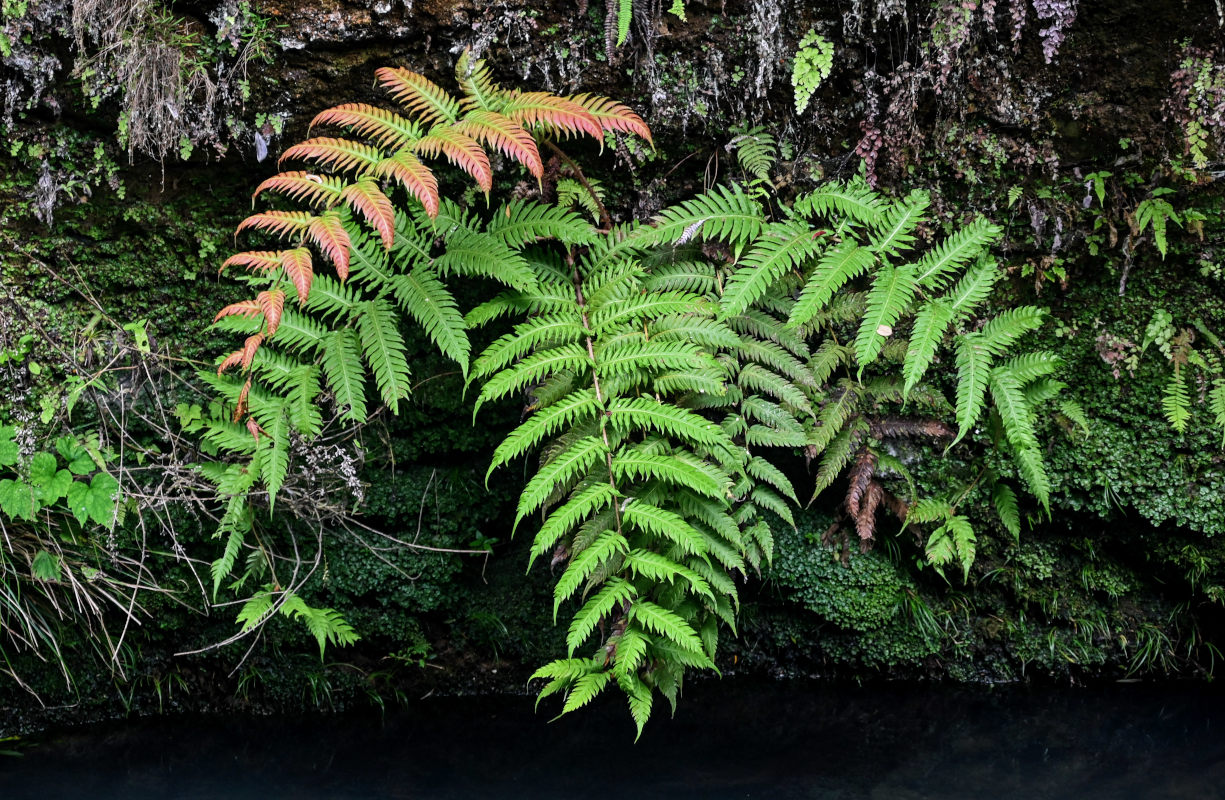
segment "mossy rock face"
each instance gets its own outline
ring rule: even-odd
[[[820,533],[828,523],[828,518],[813,515],[801,518],[799,531],[779,524],[775,531],[777,553],[770,576],[778,584],[786,588],[790,597],[807,609],[841,628],[861,632],[879,630],[897,616],[904,590],[913,588],[913,583],[884,552],[875,549],[861,554],[854,546],[847,552],[819,543]]]

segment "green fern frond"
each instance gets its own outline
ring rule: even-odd
[[[824,249],[824,244],[804,222],[797,220],[785,222],[770,223],[754,241],[753,245],[726,283],[721,301],[724,316],[734,316],[743,313],[757,300],[785,273],[798,267]]]
[[[705,310],[706,300],[698,295],[681,291],[667,291],[654,293],[643,293],[631,296],[625,300],[605,305],[592,313],[590,322],[593,330],[598,336],[615,325],[636,324],[643,320],[666,315],[688,314],[701,315]]]
[[[611,578],[595,595],[591,597],[575,615],[568,629],[566,642],[569,654],[572,658],[575,651],[591,634],[605,617],[615,609],[637,597],[638,592],[632,583],[620,578]],[[628,564],[631,556],[627,555],[626,560]]]
[[[987,383],[991,375],[992,354],[983,341],[983,336],[980,332],[961,335],[957,339],[957,435],[945,450],[950,449],[966,435],[982,410],[987,390]]]
[[[860,247],[848,239],[829,249],[820,259],[794,306],[787,323],[789,327],[798,327],[807,324],[824,309],[836,292],[850,280],[864,273],[874,262],[875,256],[869,249]]]
[[[717,467],[682,451],[668,454],[651,454],[638,449],[617,453],[612,459],[611,467],[614,478],[619,481],[651,479],[689,488],[693,492],[722,501],[729,495],[730,479]]]
[[[894,326],[903,313],[907,311],[915,293],[916,287],[912,266],[906,265],[896,268],[884,263],[878,271],[867,299],[867,312],[860,326],[854,345],[854,351],[861,370],[876,358],[888,337],[892,336]]]
[[[997,481],[992,488],[992,501],[1001,522],[1006,530],[1013,536],[1014,540],[1019,538],[1021,531],[1021,519],[1015,492],[1008,485]]]
[[[561,506],[552,511],[534,538],[529,564],[529,569],[536,559],[554,547],[560,539],[582,523],[592,515],[608,507],[619,499],[615,489],[607,483],[598,483],[583,489],[568,500]]]
[[[587,349],[579,343],[570,343],[534,353],[517,364],[496,374],[483,386],[476,403],[477,411],[485,403],[524,389],[551,374],[564,371],[582,372],[589,370],[591,363]]]
[[[629,549],[628,543],[620,533],[614,530],[603,531],[588,547],[573,556],[554,588],[554,622],[562,603],[574,595],[600,565],[607,560],[623,556]]]
[[[644,501],[635,499],[626,504],[623,514],[623,519],[644,533],[672,542],[685,554],[703,556],[706,552],[705,540],[682,516]]]
[[[547,463],[543,464],[523,490],[517,509],[514,525],[516,527],[523,518],[544,504],[558,487],[567,487],[587,473],[597,462],[601,461],[607,452],[607,448],[602,439],[595,436],[585,436],[551,457]]]
[[[535,287],[536,277],[523,255],[494,236],[481,232],[473,232],[460,229],[450,234],[446,241],[446,251],[433,261],[433,267],[441,275],[452,274],[487,277],[516,289],[527,290]]]
[[[772,342],[786,350],[797,358],[804,360],[809,359],[810,353],[807,343],[786,323],[758,309],[749,309],[744,313],[727,319],[727,324],[738,333],[756,340]],[[728,349],[734,349],[736,345],[730,345]]]
[[[911,247],[915,240],[914,231],[919,224],[925,220],[923,215],[930,203],[930,196],[922,190],[913,190],[906,198],[893,204],[877,227],[877,235],[873,237],[868,246],[873,252],[883,255],[899,255],[902,251]]]
[[[1040,327],[1045,313],[1042,309],[1031,306],[1021,306],[1003,311],[984,325],[981,331],[981,345],[994,355],[998,356],[1025,334]]]
[[[1209,395],[1208,405],[1209,411],[1213,416],[1214,424],[1222,429],[1223,436],[1222,441],[1222,448],[1225,448],[1225,379],[1219,378],[1214,382]],[[1065,411],[1064,413],[1075,421],[1080,422]],[[1088,427],[1086,422],[1083,426],[1087,432]]]
[[[632,17],[632,0],[619,0],[617,12],[617,33],[616,46],[620,47],[626,40],[628,36]],[[612,57],[610,53],[609,60],[611,61]]]
[[[718,427],[700,416],[689,411],[646,398],[631,399],[617,398],[610,402],[606,413],[610,424],[619,434],[625,434],[632,430],[648,430],[689,445],[704,445],[730,451],[734,446]]]
[[[954,313],[949,303],[944,300],[937,300],[926,304],[916,314],[902,370],[905,381],[903,392],[906,396],[922,378],[930,365],[949,325],[953,321]]]
[[[956,321],[966,318],[972,310],[988,298],[1000,273],[995,260],[985,256],[960,279],[947,296],[947,301]]]
[[[867,427],[866,423],[860,422],[842,428],[824,449],[815,479],[813,500],[830,487],[851,461],[861,438]]]
[[[245,530],[236,526],[230,533],[222,555],[210,565],[210,572],[213,579],[213,589],[212,596],[215,601],[220,585],[232,572],[245,538]]]
[[[814,416],[815,413],[808,399],[800,388],[773,372],[755,363],[749,363],[742,367],[737,377],[737,384],[747,391],[764,394],[773,397],[794,409],[809,416]]]
[[[398,412],[399,400],[407,396],[411,385],[405,345],[398,329],[398,319],[388,301],[382,298],[362,303],[357,321],[363,353],[370,368],[383,401],[394,414]]]
[[[563,428],[571,427],[584,420],[589,419],[599,412],[599,408],[594,391],[590,389],[583,389],[572,393],[532,415],[503,439],[502,443],[495,449],[486,477],[497,467],[524,454],[545,438],[554,435]]]
[[[634,243],[645,246],[655,246],[663,244],[684,244],[691,241],[722,241],[735,248],[746,244],[759,236],[765,224],[761,208],[757,201],[738,186],[718,186],[710,191],[665,210],[655,217],[651,226],[642,227],[633,231],[628,238]]]
[[[704,652],[700,637],[688,623],[672,611],[646,600],[638,600],[630,608],[630,619],[639,624],[645,629],[670,641],[699,658],[699,662],[704,664],[706,669],[714,667]]]
[[[361,361],[361,345],[356,331],[345,327],[334,331],[325,338],[321,363],[328,387],[332,391],[338,408],[347,410],[342,413],[342,417],[359,423],[367,419],[365,388],[365,370]]]
[[[591,225],[572,212],[553,206],[516,200],[495,212],[486,230],[489,235],[494,237],[508,247],[515,248],[543,239],[553,239],[568,245],[587,245],[592,243],[596,235]]]
[[[984,218],[978,217],[956,231],[923,255],[916,265],[916,282],[924,289],[929,291],[940,290],[945,286],[950,275],[980,255],[1001,234],[1001,229]]]
[[[546,314],[533,317],[515,326],[514,330],[496,340],[485,349],[472,365],[472,378],[477,379],[487,377],[505,368],[510,364],[527,356],[533,351],[580,342],[588,332],[580,323],[571,317]]]
[[[459,312],[454,297],[433,271],[425,266],[418,266],[411,273],[395,275],[391,280],[396,300],[404,311],[417,322],[444,355],[456,362],[466,377],[468,371],[470,347],[463,318]]]
[[[1172,428],[1178,433],[1184,433],[1191,416],[1191,404],[1184,373],[1177,364],[1164,389],[1162,399],[1162,407],[1166,418]]]
[[[793,207],[796,212],[806,217],[831,218],[837,216],[846,217],[848,223],[862,227],[879,227],[885,220],[883,202],[879,195],[860,179],[856,179],[844,184],[830,184],[798,199]]]
[[[612,672],[590,672],[578,678],[568,693],[563,708],[562,714],[570,713],[586,705],[602,692],[612,678]]]

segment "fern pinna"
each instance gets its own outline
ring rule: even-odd
[[[253,214],[239,225],[238,232],[263,233],[286,242],[285,248],[252,250],[230,257],[222,267],[244,267],[256,297],[222,308],[213,323],[245,337],[242,347],[220,361],[216,373],[202,376],[220,393],[222,409],[200,424],[207,447],[239,456],[239,463],[212,463],[203,468],[226,505],[217,535],[227,538],[223,553],[213,565],[214,596],[242,559],[254,520],[249,501],[257,482],[264,484],[271,507],[288,474],[292,438],[310,441],[324,428],[319,399],[329,394],[343,422],[363,423],[372,412],[371,389],[392,413],[410,390],[410,365],[400,327],[406,318],[420,325],[441,351],[467,373],[471,349],[464,321],[446,281],[455,276],[482,276],[517,289],[530,289],[538,279],[520,251],[525,243],[546,237],[577,244],[592,239],[592,227],[570,212],[514,201],[494,213],[489,224],[480,224],[441,192],[439,179],[426,162],[442,158],[468,175],[485,194],[492,186],[492,155],[497,152],[539,180],[544,171],[535,137],[602,136],[621,131],[650,140],[650,130],[630,109],[602,97],[505,90],[493,83],[486,68],[464,55],[457,64],[458,98],[417,73],[388,67],[377,71],[378,83],[399,102],[397,111],[351,102],[319,113],[311,125],[342,129],[348,137],[319,136],[288,148],[280,160],[304,162],[309,168],[283,172],[260,183],[253,198],[275,194],[310,210],[269,210]],[[279,610],[312,622],[288,587],[269,585],[247,604],[240,619],[246,630]]]

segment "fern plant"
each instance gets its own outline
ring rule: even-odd
[[[543,178],[535,136],[650,132],[633,112],[604,98],[507,91],[495,86],[482,66],[462,58],[458,67],[460,98],[403,69],[378,73],[403,106],[404,114],[349,104],[322,113],[315,122],[343,126],[360,139],[314,138],[286,152],[324,167],[320,174],[287,171],[259,188],[316,205],[316,211],[262,211],[239,227],[293,238],[291,250],[243,252],[226,263],[252,268],[256,298],[224,308],[216,323],[247,338],[209,379],[229,415],[202,424],[207,444],[242,458],[204,466],[227,506],[218,535],[228,537],[213,570],[215,591],[234,573],[256,518],[250,499],[261,484],[271,500],[283,489],[292,439],[318,436],[322,423],[319,399],[329,396],[347,421],[360,423],[378,401],[394,412],[408,391],[409,366],[400,325],[417,323],[475,388],[477,406],[522,397],[526,416],[494,451],[489,471],[529,456],[538,464],[522,491],[513,526],[534,528],[530,559],[562,567],[554,591],[554,617],[567,613],[567,654],[539,669],[543,697],[563,693],[562,713],[582,707],[610,686],[623,691],[640,732],[660,694],[675,706],[687,669],[714,669],[721,626],[735,630],[738,578],[771,562],[774,523],[790,524],[798,493],[770,453],[802,452],[817,462],[815,494],[845,479],[843,506],[865,548],[873,541],[879,512],[888,509],[911,524],[936,524],[925,551],[932,564],[971,565],[975,537],[958,502],[893,495],[887,474],[907,475],[894,447],[905,439],[959,443],[988,415],[1026,486],[1044,507],[1050,495],[1035,431],[1036,408],[1060,393],[1053,355],[1017,350],[1018,339],[1041,324],[1041,310],[1022,306],[985,319],[980,311],[1002,271],[986,251],[999,230],[983,220],[970,221],[937,241],[928,231],[926,194],[888,200],[859,180],[823,186],[783,205],[768,186],[773,140],[760,130],[735,145],[751,184],[720,186],[661,212],[652,221],[597,229],[570,210],[577,194],[546,187],[566,208],[513,200],[482,216],[448,199],[420,158],[445,156],[487,191],[493,182],[487,146]],[[295,586],[263,581],[257,558],[234,583],[264,583],[239,614],[245,631],[278,612],[304,620],[320,644],[350,642],[358,635],[332,611],[307,607]],[[456,276],[480,276],[504,287],[464,314],[447,283]],[[992,476],[988,482],[1005,527],[1019,533],[1017,495]],[[495,322],[510,329],[473,357],[469,331]],[[336,276],[314,273],[317,255],[332,263]],[[590,179],[572,176],[603,212]]]
[[[1151,346],[1155,345],[1172,367],[1162,395],[1162,411],[1171,428],[1180,434],[1185,432],[1193,416],[1192,393],[1191,387],[1197,383],[1203,387],[1200,393],[1215,426],[1222,431],[1222,448],[1225,449],[1225,345],[1219,337],[1200,320],[1194,320],[1190,326],[1175,329],[1173,315],[1164,309],[1158,309],[1147,324],[1140,351],[1141,356]]]
[[[544,171],[535,137],[603,136],[616,130],[651,138],[640,117],[606,98],[504,90],[494,83],[485,67],[464,55],[457,64],[458,98],[419,74],[400,69],[378,69],[378,81],[401,105],[398,111],[349,102],[318,114],[311,125],[342,128],[350,138],[319,136],[288,148],[280,160],[306,161],[313,169],[285,171],[260,183],[254,198],[270,193],[311,206],[310,210],[269,210],[250,215],[237,229],[289,239],[287,249],[245,251],[229,258],[222,267],[244,267],[256,297],[224,307],[213,320],[219,327],[245,336],[242,347],[221,361],[215,374],[202,376],[220,394],[220,412],[198,423],[206,446],[241,460],[208,464],[202,468],[226,506],[217,535],[226,539],[222,555],[213,563],[214,596],[239,564],[255,519],[249,501],[261,483],[272,506],[287,477],[292,440],[318,437],[324,424],[319,399],[329,394],[343,422],[366,422],[376,401],[394,412],[410,391],[411,369],[400,325],[407,319],[419,325],[443,353],[467,373],[471,351],[464,322],[447,282],[457,276],[480,276],[523,290],[538,280],[520,251],[526,243],[547,237],[578,244],[592,239],[592,227],[571,213],[531,203],[512,202],[502,207],[485,226],[443,195],[429,159],[445,158],[488,193],[492,185],[491,155],[497,152],[539,180]],[[244,623],[265,617],[258,594],[240,617]],[[291,586],[276,607],[288,610]],[[332,275],[317,269],[330,264]]]

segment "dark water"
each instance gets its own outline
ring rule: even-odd
[[[820,798],[828,800],[909,800],[913,798],[1076,798],[1174,798],[1200,800],[1225,797],[1225,694],[1211,687],[1123,685],[1097,689],[972,691],[916,687],[840,688],[801,684],[744,686],[723,682],[691,688],[673,720],[660,713],[637,744],[622,704],[610,702],[552,723],[525,698],[434,699],[380,720],[377,716],[309,718],[181,718],[102,725],[65,732],[30,744],[22,758],[0,757],[0,798],[367,798],[553,798],[607,800],[626,798]]]

